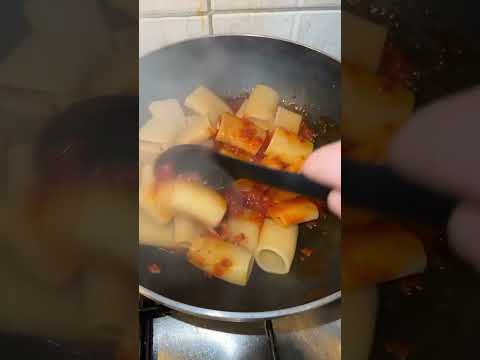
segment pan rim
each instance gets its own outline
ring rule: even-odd
[[[269,311],[255,312],[240,312],[224,311],[198,307],[180,302],[170,299],[139,285],[139,293],[143,296],[149,299],[157,302],[171,309],[184,313],[212,320],[217,320],[233,322],[247,322],[260,321],[279,318],[293,315],[297,315],[320,307],[328,305],[340,299],[341,299],[341,290],[319,299],[300,305],[283,309]]]
[[[234,322],[248,322],[261,321],[296,315],[328,305],[333,303],[341,298],[341,289],[331,294],[316,300],[308,302],[304,304],[276,310],[256,312],[237,312],[217,310],[190,305],[170,299],[139,284],[139,293],[143,296],[151,300],[159,303],[171,309],[190,315],[196,316],[207,319]],[[182,44],[198,40],[235,37],[244,38],[260,38],[284,42],[305,48],[305,49],[319,53],[340,66],[341,60],[326,52],[292,40],[283,38],[265,35],[244,33],[240,34],[211,34],[194,37],[166,45],[160,48],[146,53],[140,56],[140,60],[158,52]]]
[[[165,45],[160,48],[145,53],[139,57],[141,59],[157,52],[160,51],[189,42],[198,40],[218,38],[238,37],[241,38],[260,38],[278,41],[293,44],[318,53],[341,65],[341,58],[338,58],[331,54],[327,53],[323,50],[318,49],[302,43],[289,39],[278,37],[266,35],[247,33],[232,34],[224,33],[219,34],[210,34],[197,36],[186,39]]]

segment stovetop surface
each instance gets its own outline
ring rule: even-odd
[[[315,310],[299,315],[265,322],[231,323],[203,319],[171,311],[142,298],[141,315],[141,360],[222,360],[226,359],[237,360],[243,359],[254,360],[272,359],[319,360],[336,360],[341,358],[341,336],[339,316],[340,312],[340,303],[335,303],[327,307]]]

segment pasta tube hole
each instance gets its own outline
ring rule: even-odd
[[[257,264],[265,271],[272,273],[280,274],[284,274],[288,272],[289,268],[281,256],[277,253],[271,250],[267,249],[263,249],[258,252],[257,257]]]

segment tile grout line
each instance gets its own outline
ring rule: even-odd
[[[319,11],[324,11],[341,10],[341,5],[335,4],[330,5],[310,7],[302,7],[280,8],[274,8],[252,9],[222,9],[214,10],[215,14],[223,14],[228,13],[226,14],[245,13],[254,13],[277,12],[279,13],[284,12],[296,12]]]
[[[200,13],[196,12],[171,13],[153,12],[145,12],[141,14],[140,15],[140,19],[146,19],[167,18],[180,18],[195,17],[208,16],[209,14],[208,12],[204,12]]]
[[[211,17],[215,15],[231,14],[274,13],[298,12],[299,13],[313,11],[332,12],[341,10],[341,6],[335,5],[330,6],[316,7],[288,8],[280,8],[258,9],[243,9],[221,10],[214,10],[209,7],[209,10],[201,13],[193,11],[192,12],[174,13],[150,12],[146,12],[140,13],[140,19],[161,18],[177,18],[201,16],[206,16]],[[207,3],[210,4],[210,1]]]
[[[208,15],[209,29],[209,34],[212,35],[214,34],[213,21],[213,19],[212,0],[207,0]]]
[[[300,24],[300,14],[296,14],[295,17],[292,29],[291,30],[290,38],[294,41],[298,41]]]

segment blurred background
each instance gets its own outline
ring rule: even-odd
[[[187,359],[192,360],[215,359],[292,359],[339,360],[341,356],[340,330],[340,303],[336,302],[331,306],[295,316],[274,320],[267,326],[262,322],[232,324],[223,322],[206,320],[172,311],[142,298],[141,310],[142,352],[142,359]],[[254,34],[294,41],[325,53],[339,61],[341,54],[341,0],[179,0],[175,1],[151,0],[140,0],[139,39],[139,52],[141,57],[158,49],[187,39],[210,35],[227,34]],[[357,295],[358,300],[368,308],[374,300],[369,292]]]
[[[136,259],[137,245],[137,193],[133,193],[132,202],[121,186],[114,190],[97,187],[106,182],[112,185],[111,178],[97,177],[93,182],[83,181],[92,175],[56,162],[63,155],[71,165],[83,155],[73,144],[89,147],[105,144],[128,128],[108,125],[109,115],[92,102],[90,107],[81,105],[67,116],[57,117],[74,103],[100,96],[136,95],[138,90],[138,5],[137,1],[55,0],[47,2],[35,0],[5,1],[0,12],[0,166],[0,285],[2,292],[0,303],[0,338],[2,357],[20,359],[35,356],[40,359],[138,357],[138,348]],[[136,97],[128,101],[123,98],[110,99],[117,123],[131,124],[131,134],[136,134],[137,108]],[[127,216],[132,222],[122,221],[124,238],[117,237],[116,242],[100,241],[92,234],[113,229],[116,216]],[[111,151],[111,147],[97,148],[96,159]],[[97,129],[103,125],[111,130],[108,139]],[[45,155],[54,161],[48,171],[42,159]],[[86,224],[87,212],[100,222]],[[127,150],[136,162],[136,144]],[[53,187],[47,177],[53,174],[59,180]],[[74,181],[66,178],[74,173],[79,177]],[[85,253],[87,242],[94,246]],[[103,214],[93,213],[103,207]],[[114,215],[111,211],[125,207]],[[122,258],[111,258],[114,252]],[[98,167],[110,167],[105,162]],[[121,118],[123,112],[128,119]]]

